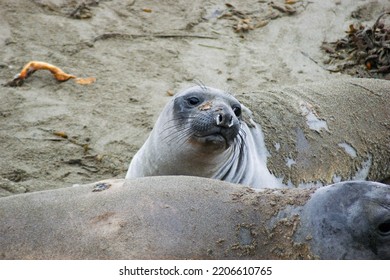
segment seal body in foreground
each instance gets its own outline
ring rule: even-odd
[[[270,189],[258,191],[218,180],[196,177],[169,176],[165,177],[149,177],[130,180],[106,180],[112,187],[97,193],[93,184],[0,198],[0,259],[317,259],[390,259],[390,186],[378,183],[363,181],[339,183],[331,186],[309,189],[294,188],[286,189]]]
[[[269,172],[266,166],[266,157],[264,140],[260,128],[250,119],[251,112],[236,99],[229,94],[217,89],[203,86],[197,86],[188,89],[178,94],[168,103],[159,117],[148,139],[134,157],[129,167],[126,178],[165,175],[188,175],[218,179],[234,183],[249,185],[253,187],[275,187],[279,186],[277,179]]]

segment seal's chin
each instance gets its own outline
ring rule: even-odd
[[[194,136],[193,139],[197,143],[201,145],[203,147],[207,149],[214,150],[225,150],[229,148],[232,145],[233,141],[226,138],[223,134],[219,133],[214,133],[212,134],[200,136]]]

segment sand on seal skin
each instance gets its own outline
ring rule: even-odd
[[[87,10],[76,11],[81,1],[53,0],[0,0],[0,84],[7,83],[28,61],[35,60],[51,63],[76,76],[97,78],[97,82],[87,87],[68,82],[58,84],[47,71],[35,73],[21,88],[0,87],[0,196],[70,186],[76,183],[90,183],[106,178],[123,178],[132,157],[145,140],[162,108],[171,97],[166,92],[175,92],[193,85],[195,78],[207,85],[236,92],[239,100],[242,93],[265,89],[277,84],[286,86],[304,82],[346,78],[343,74],[327,72],[321,65],[324,55],[319,48],[323,40],[332,41],[342,37],[350,24],[358,20],[372,24],[380,13],[390,5],[387,0],[371,1],[307,1],[292,15],[280,12],[264,26],[239,34],[234,31],[235,20],[220,16],[227,8],[224,1],[133,1],[100,1],[96,6],[91,0]],[[233,3],[236,9],[249,12],[268,8],[268,4],[253,0]],[[60,137],[54,132],[65,132],[68,138]]]
[[[93,191],[97,185],[90,184],[0,198],[0,259],[318,259],[390,259],[389,226],[390,186],[374,182],[360,181],[344,182],[321,188],[303,189],[299,188],[281,189],[264,189],[260,191],[226,182],[204,178],[181,176],[155,177],[131,179],[104,180],[112,187],[102,191]]]

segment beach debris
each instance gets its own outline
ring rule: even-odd
[[[152,9],[148,8],[143,8],[142,11],[146,13],[152,13]]]
[[[125,33],[112,32],[108,33],[104,33],[93,38],[91,43],[92,45],[97,41],[113,39],[132,40],[138,38],[147,38],[170,39],[181,39],[186,38],[193,39],[191,38],[210,39],[219,39],[219,37],[206,34],[199,34],[177,33],[153,33],[135,34]]]
[[[227,19],[235,21],[233,28],[235,32],[240,34],[241,36],[249,31],[266,26],[270,21],[282,16],[285,15],[289,16],[300,12],[306,8],[308,1],[294,0],[287,0],[279,1],[276,0],[272,1],[263,1],[259,3],[260,6],[256,9],[248,11],[237,9],[233,4],[229,3],[225,3],[226,7],[224,11],[218,11],[220,14],[217,19]]]
[[[241,32],[241,31],[245,32],[251,30],[255,29],[254,28],[253,24],[251,23],[252,19],[250,18],[245,18],[243,19],[238,19],[238,21],[234,27],[235,32]]]
[[[297,10],[293,7],[291,3],[287,4],[276,3],[272,1],[272,2],[269,3],[270,6],[275,9],[283,13],[289,14],[293,14],[296,13]]]
[[[51,13],[58,14],[69,17],[75,19],[81,20],[88,19],[93,17],[93,12],[91,7],[95,7],[99,5],[99,0],[88,0],[58,1],[36,0],[31,0],[34,4],[39,6]]]
[[[99,192],[109,189],[111,186],[111,184],[107,183],[102,182],[104,183],[99,183],[95,184],[93,189],[92,192]]]
[[[285,3],[289,5],[292,5],[300,1],[301,0],[285,0]]]
[[[88,4],[84,2],[79,3],[76,7],[69,15],[71,18],[80,19],[87,19],[92,17],[92,13],[90,8]]]
[[[53,131],[53,135],[61,137],[65,139],[69,138],[68,137],[67,133],[63,131]]]
[[[342,72],[359,77],[368,77],[386,79],[390,79],[390,23],[384,22],[384,17],[390,15],[390,10],[380,15],[372,26],[367,26],[360,23],[350,25],[346,36],[334,42],[323,42],[321,47],[323,51],[327,53],[330,57],[323,63],[330,65],[329,70],[333,72]]]
[[[31,61],[26,64],[23,68],[20,73],[15,76],[14,79],[8,82],[4,86],[16,87],[23,85],[24,81],[33,74],[36,70],[49,70],[58,81],[63,82],[73,78],[75,82],[79,84],[86,85],[94,83],[97,79],[93,77],[81,78],[66,73],[58,67],[48,63],[39,61]]]

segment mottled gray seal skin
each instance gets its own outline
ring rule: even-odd
[[[176,95],[166,106],[160,115],[149,137],[141,148],[132,159],[126,177],[128,179],[148,176],[171,175],[184,175],[204,177],[223,180],[234,183],[249,185],[253,187],[276,187],[281,185],[276,178],[270,174],[266,166],[266,159],[265,146],[261,131],[251,119],[251,112],[243,106],[233,96],[218,89],[202,86],[195,86]]]
[[[353,182],[346,182],[318,189],[315,194],[308,202],[300,215],[301,219],[301,227],[298,231],[299,240],[304,240],[308,239],[308,232],[310,232],[310,243],[312,252],[324,259],[333,259],[336,255],[338,259],[390,259],[390,186],[371,182],[355,181]]]
[[[267,167],[277,178],[283,178],[283,184],[301,187],[316,185],[327,185],[341,181],[354,180],[364,180],[384,182],[390,182],[390,81],[377,79],[350,79],[329,80],[288,86],[280,86],[241,94],[236,97],[253,112],[253,120],[260,125],[264,135],[266,149],[269,154],[267,161]]]
[[[269,189],[259,191],[217,180],[195,177],[170,176],[166,177],[151,177],[128,180],[109,180],[111,187],[103,191],[96,192],[93,184],[0,198],[0,259],[6,259],[389,259],[390,229],[390,186],[366,181],[341,183],[317,189]]]

